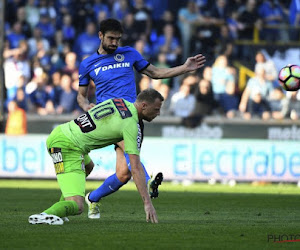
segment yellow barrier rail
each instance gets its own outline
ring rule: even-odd
[[[238,62],[234,62],[234,66],[238,69],[238,86],[240,91],[244,90],[245,86],[246,88],[247,80],[250,78],[255,76],[255,75],[254,71],[253,71],[247,67]]]

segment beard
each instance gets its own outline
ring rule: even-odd
[[[102,44],[102,48],[109,54],[111,54],[115,52],[115,50],[119,47],[117,46],[113,47],[109,47],[104,44]]]

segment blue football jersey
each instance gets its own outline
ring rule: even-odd
[[[123,98],[130,102],[134,102],[136,99],[136,86],[134,72],[134,67],[139,73],[151,64],[143,58],[140,53],[133,48],[128,46],[124,47],[119,47],[114,53],[110,54],[102,55],[97,52],[88,57],[81,62],[79,69],[79,86],[87,86],[92,78],[96,88],[96,98],[97,104],[111,98]]]

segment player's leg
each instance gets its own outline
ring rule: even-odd
[[[85,175],[81,173],[71,172],[57,175],[57,179],[62,192],[65,198],[65,200],[57,202],[47,209],[40,214],[31,215],[29,218],[29,224],[41,224],[60,225],[64,224],[62,218],[68,216],[76,215],[82,213],[84,208],[85,180]],[[76,183],[76,185],[73,184]]]
[[[123,151],[118,147],[116,147],[116,173],[106,178],[102,185],[98,188],[90,193],[88,197],[88,200],[92,202],[99,202],[100,199],[112,193],[116,192],[116,191],[130,180],[131,176],[131,174],[127,167],[126,160],[123,155]]]
[[[84,161],[85,159],[85,168],[86,176],[87,178],[92,171],[94,167],[94,163],[88,155],[86,155]]]
[[[84,209],[85,183],[85,174],[79,171],[73,171],[71,172],[57,175],[57,180],[63,195],[64,195],[65,199],[64,201],[60,201],[56,203],[52,206],[44,211],[44,212],[48,214],[53,214],[62,217],[68,216],[77,215],[82,213]]]
[[[131,178],[131,174],[128,170],[128,168],[126,164],[126,161],[123,155],[123,151],[119,148],[117,146],[116,151],[116,173],[108,177],[101,186],[97,189],[91,192],[86,195],[85,200],[88,206],[88,218],[93,219],[99,219],[100,217],[100,211],[98,202],[102,198],[117,191],[120,187],[127,183],[127,181]]]
[[[53,160],[59,186],[65,199],[64,201],[60,201],[56,203],[42,213],[30,216],[29,219],[29,223],[34,224],[43,224],[60,225],[64,223],[61,217],[72,215],[77,215],[83,211],[85,190],[85,173],[83,156],[80,151],[74,144],[71,150],[70,147],[69,149],[71,141],[62,134],[60,127],[57,127],[50,135],[47,140],[47,145],[48,151]]]
[[[85,155],[84,157],[85,169],[86,177],[90,176],[89,175],[92,171],[94,167],[94,163],[89,156],[90,155]],[[60,200],[58,201],[64,201],[65,199],[63,195],[61,194]]]

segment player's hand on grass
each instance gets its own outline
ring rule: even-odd
[[[153,223],[158,223],[158,221],[155,209],[151,201],[150,202],[146,202],[144,205],[144,207],[146,215],[146,220],[147,222],[151,221]]]

